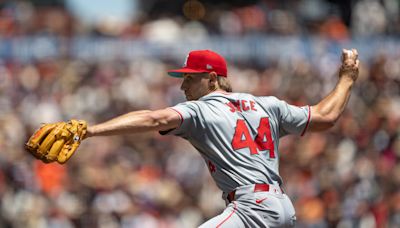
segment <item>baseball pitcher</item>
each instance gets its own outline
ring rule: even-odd
[[[29,140],[26,147],[35,157],[45,162],[66,162],[76,150],[82,140],[90,137],[158,131],[162,134],[176,135],[189,141],[199,152],[204,159],[215,182],[222,191],[227,207],[222,213],[204,223],[199,227],[287,227],[294,226],[296,220],[294,207],[282,187],[282,180],[279,173],[279,138],[289,134],[303,135],[305,132],[326,130],[335,124],[349,100],[351,89],[358,76],[359,61],[357,50],[343,50],[338,82],[332,92],[317,104],[312,106],[297,107],[271,96],[258,97],[245,93],[233,93],[228,78],[226,62],[222,56],[210,50],[196,50],[189,53],[182,68],[169,71],[170,76],[182,78],[182,88],[188,101],[160,110],[131,112],[100,124],[88,126],[86,122],[74,120],[42,126]]]

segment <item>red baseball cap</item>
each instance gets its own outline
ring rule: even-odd
[[[189,53],[182,68],[178,69],[170,70],[168,72],[169,75],[175,77],[183,77],[183,73],[203,73],[215,71],[219,76],[227,77],[227,65],[225,60],[222,56],[215,52],[208,50],[194,50]]]

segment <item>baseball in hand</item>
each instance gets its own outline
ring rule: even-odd
[[[356,64],[358,61],[358,53],[356,49],[346,50],[348,49],[343,49],[342,54],[342,63],[345,64]]]
[[[359,66],[358,53],[356,49],[346,50],[348,49],[343,49],[342,52],[342,65],[340,69],[340,76],[346,75],[350,76],[353,80],[356,80],[358,76]]]

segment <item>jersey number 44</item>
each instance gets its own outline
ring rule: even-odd
[[[268,117],[260,118],[260,121],[255,139],[252,138],[248,128],[244,120],[242,119],[237,120],[235,132],[232,141],[232,147],[236,150],[244,148],[249,148],[251,155],[258,154],[258,150],[259,151],[269,150],[269,158],[275,158],[274,147],[274,143],[271,136],[271,131]]]

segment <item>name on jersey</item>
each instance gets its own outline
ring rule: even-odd
[[[226,103],[226,104],[230,109],[231,112],[235,112],[237,111],[239,112],[252,110],[253,111],[257,111],[257,109],[255,107],[255,102],[252,100],[236,100],[238,101],[234,101]]]

